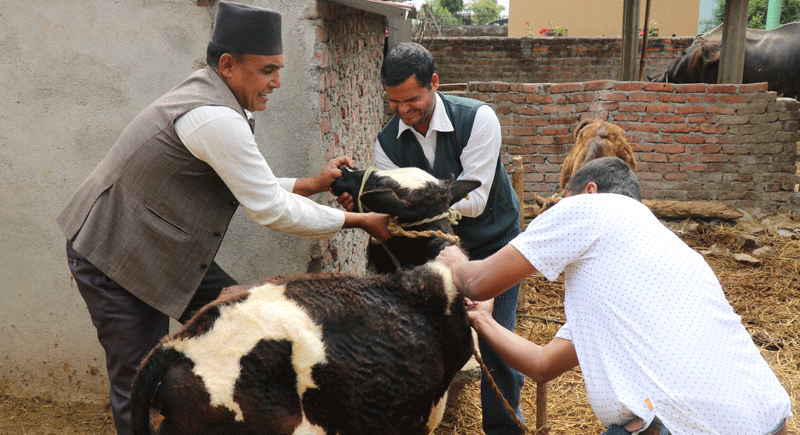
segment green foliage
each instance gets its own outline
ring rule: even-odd
[[[769,0],[749,0],[747,27],[752,28],[765,29],[768,6]],[[796,21],[800,21],[800,0],[783,0],[781,9],[780,20],[780,24],[784,24]],[[716,0],[716,4],[713,16],[713,20],[707,24],[708,29],[715,27],[724,21],[725,0]]]
[[[475,20],[477,25],[482,25],[499,19],[501,10],[502,12],[506,7],[497,4],[496,0],[475,0],[469,7],[469,9],[474,15]]]
[[[452,16],[456,14],[464,9],[464,4],[463,0],[436,0],[440,5],[451,13]]]
[[[436,20],[439,25],[462,25],[463,21],[460,17],[456,16],[448,9],[443,4],[445,0],[433,0],[433,2],[429,5],[430,9]]]

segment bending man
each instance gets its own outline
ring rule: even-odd
[[[566,197],[531,223],[524,232],[497,253],[482,261],[469,261],[456,249],[443,250],[438,259],[451,266],[457,289],[471,301],[485,301],[536,272],[554,281],[563,271],[565,280],[565,309],[568,325],[543,348],[499,327],[478,307],[470,311],[474,327],[509,364],[537,380],[547,381],[580,363],[591,406],[602,423],[610,428],[606,434],[643,433],[757,435],[786,433],[785,419],[792,417],[790,400],[724,296],[721,284],[702,257],[661,224],[640,199],[638,180],[626,163],[613,156],[591,161],[574,174],[566,189]]]

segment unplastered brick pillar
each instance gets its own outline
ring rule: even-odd
[[[362,11],[328,2],[320,1],[308,9],[307,17],[316,24],[314,47],[315,63],[313,70],[317,75],[319,111],[319,130],[322,146],[320,150],[328,159],[339,156],[350,156],[358,167],[365,167],[372,164],[372,146],[382,123],[383,111],[382,89],[379,78],[380,64],[382,60],[386,22],[385,16]],[[341,230],[330,240],[321,244],[310,267],[316,270],[334,270],[360,274],[366,271],[366,250],[368,238],[363,230]],[[328,204],[333,207],[339,207],[332,195],[328,195]]]

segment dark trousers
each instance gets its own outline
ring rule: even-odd
[[[515,412],[520,421],[526,422],[519,407],[521,391],[524,381],[524,375],[511,367],[500,358],[483,339],[479,338],[479,348],[482,359],[503,396]],[[502,403],[486,378],[482,376],[481,384],[482,422],[485,435],[519,435],[524,433],[523,429],[519,427]],[[493,318],[504,327],[513,332],[515,328],[520,285],[518,284],[494,298]],[[491,249],[474,252],[470,252],[469,256],[472,261],[486,258],[500,249],[517,235],[520,231],[512,231],[496,243]]]
[[[110,387],[110,402],[118,435],[131,435],[130,414],[131,410],[130,397],[132,384],[140,363],[168,332],[170,317],[145,303],[117,284],[74,250],[71,243],[67,241],[67,255],[69,267],[79,291],[86,303],[100,343],[105,350],[106,364]],[[178,321],[185,324],[201,307],[217,298],[223,288],[238,284],[213,261],[189,305]]]

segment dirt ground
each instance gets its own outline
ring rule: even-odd
[[[731,254],[744,253],[758,258],[758,265],[740,261],[718,249],[705,257],[719,277],[729,300],[780,380],[791,396],[795,414],[800,412],[800,296],[800,222],[794,215],[771,216],[758,222],[734,224],[723,222],[672,221],[664,223],[697,251],[708,251],[714,246],[727,248]],[[0,389],[0,434],[27,435],[71,434],[76,435],[114,435],[113,423],[107,404],[63,403],[36,398],[19,399]],[[603,430],[589,406],[580,371],[576,369],[547,384],[549,434],[600,434]],[[563,320],[563,281],[551,283],[540,277],[532,277],[523,284],[527,291],[526,303],[519,313],[517,333],[543,345],[552,338]],[[475,435],[482,434],[477,384],[467,386],[455,405],[448,409],[436,435],[454,434]],[[535,384],[528,379],[523,390],[522,408],[531,429],[536,427]],[[742,235],[753,235],[760,245],[771,249],[760,255],[754,255],[752,246],[742,247]],[[790,434],[800,434],[800,418],[794,418],[788,425]]]

